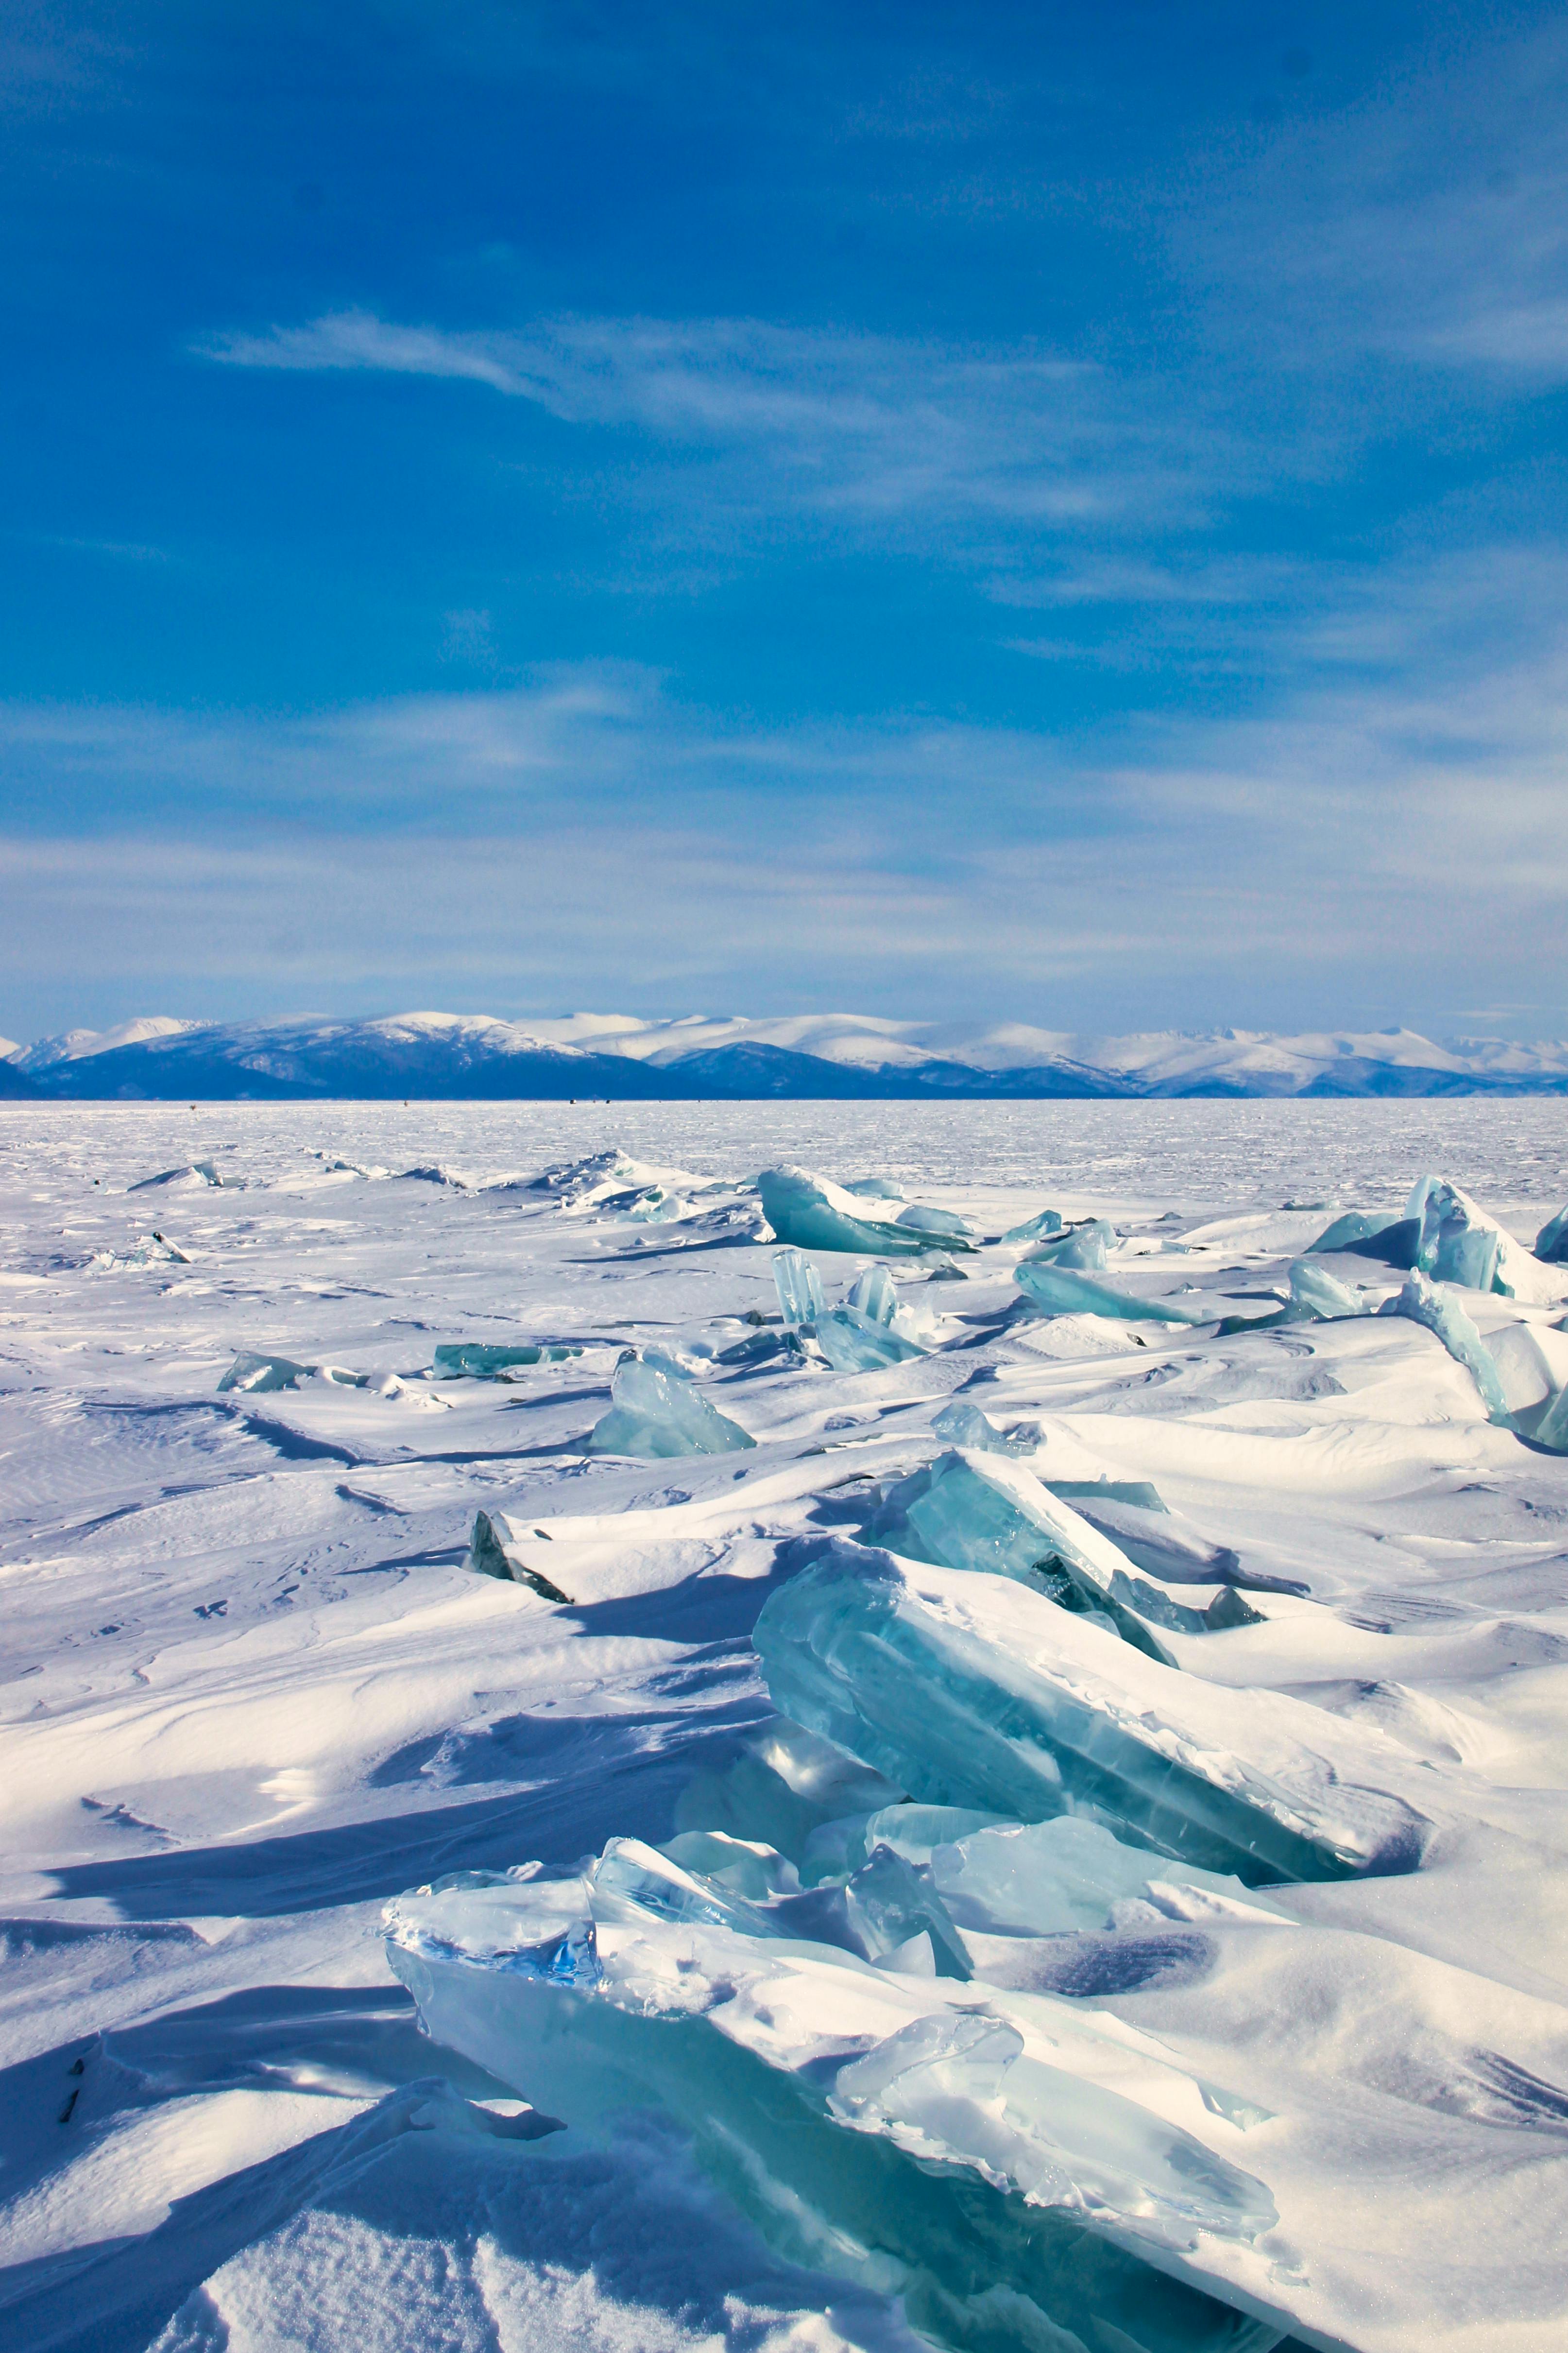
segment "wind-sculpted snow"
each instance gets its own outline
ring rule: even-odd
[[[0,1175],[0,1504],[6,1617],[0,2306],[7,2342],[73,2353],[409,2353],[426,2345],[959,2353],[1556,2353],[1567,2187],[1568,1270],[1552,1230],[1568,1187],[1568,1112],[1559,1105],[775,1105],[7,1106]],[[383,1039],[386,1059],[489,1049],[484,1026]],[[608,1055],[555,1040],[557,1078]]]

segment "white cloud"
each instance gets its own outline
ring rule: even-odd
[[[518,332],[407,327],[354,310],[294,326],[205,337],[194,348],[220,364],[286,371],[364,370],[474,382],[580,427],[634,427],[671,453],[702,453],[760,464],[795,505],[867,517],[961,512],[1004,522],[1078,524],[1123,514],[1191,512],[1199,483],[1235,461],[1184,419],[1179,427],[1096,367],[1027,350],[985,352],[865,335],[796,330],[754,320],[550,319]],[[706,486],[720,505],[752,505],[763,495],[759,483],[737,475]]]
[[[6,765],[81,812],[79,839],[14,833],[3,854],[14,913],[0,950],[14,1032],[17,992],[58,996],[74,976],[134,974],[182,1010],[267,1008],[283,1002],[475,1001],[668,1011],[702,1004],[857,1005],[908,1015],[1001,1013],[1082,1029],[1226,1020],[1264,1027],[1399,1017],[1429,1026],[1457,1002],[1551,1004],[1568,995],[1568,840],[1561,818],[1568,736],[1568,584],[1544,563],[1499,550],[1479,576],[1416,572],[1346,607],[1309,688],[1244,719],[1147,719],[1120,744],[1084,748],[1021,730],[887,720],[764,729],[679,702],[649,671],[562,670],[510,692],[412,697],[308,718],[196,720],[149,711],[0,711]],[[1511,562],[1542,609],[1534,633],[1447,658],[1449,634]],[[132,831],[115,820],[128,782],[144,815]]]

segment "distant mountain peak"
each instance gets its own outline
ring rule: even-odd
[[[429,1010],[362,1017],[312,1016],[226,1023],[149,1016],[100,1031],[75,1029],[13,1052],[6,1066],[48,1095],[84,1098],[212,1099],[355,1097],[681,1099],[1059,1097],[1412,1095],[1462,1092],[1568,1092],[1568,1043],[1471,1039],[1436,1043],[1406,1028],[1280,1035],[1230,1028],[1094,1037],[1023,1024],[925,1023],[850,1013],[661,1018],[586,1013],[527,1020]]]

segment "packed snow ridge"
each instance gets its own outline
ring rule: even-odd
[[[1235,1029],[1090,1037],[1011,1023],[984,1027],[904,1022],[850,1015],[647,1020],[590,1014],[526,1022],[425,1011],[373,1019],[312,1019],[223,1024],[150,1017],[100,1032],[77,1029],[24,1048],[0,1046],[0,1092],[100,1099],[492,1098],[617,1100],[1005,1097],[1368,1096],[1568,1092],[1568,1043],[1463,1039],[1440,1044],[1407,1029],[1279,1036]]]
[[[1562,1106],[1316,1106],[1263,1131],[1243,1107],[1082,1103],[1063,1113],[943,1106],[322,1106],[217,1109],[26,1103],[0,1117],[6,1655],[0,2305],[10,2342],[68,2353],[618,2347],[658,2353],[1556,2353],[1568,2197],[1568,1114]],[[1415,1138],[1473,1166],[1397,1166]]]

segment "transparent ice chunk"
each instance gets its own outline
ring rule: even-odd
[[[1205,1312],[1179,1306],[1170,1300],[1141,1297],[1084,1272],[1050,1263],[1026,1261],[1015,1269],[1015,1280],[1031,1302],[1050,1316],[1085,1313],[1127,1321],[1161,1321],[1181,1324],[1193,1324],[1213,1320]]]
[[[1042,1240],[1031,1254],[1029,1263],[1052,1265],[1089,1272],[1102,1271],[1107,1266],[1109,1251],[1116,1241],[1114,1228],[1106,1219],[1094,1219]]]
[[[629,1351],[616,1367],[611,1385],[612,1408],[593,1429],[585,1444],[590,1453],[627,1455],[641,1460],[728,1453],[754,1448],[756,1440],[715,1409],[673,1363],[652,1353],[643,1358]]]
[[[870,1531],[892,1548],[952,1568],[1002,1576],[1028,1583],[1063,1609],[1089,1616],[1151,1656],[1173,1665],[1170,1652],[1144,1620],[1133,1598],[1139,1590],[1169,1611],[1176,1607],[1131,1573],[1131,1564],[1115,1546],[1019,1465],[991,1454],[952,1451],[889,1488]]]
[[[816,1342],[832,1367],[844,1374],[879,1369],[920,1356],[924,1353],[917,1345],[886,1324],[869,1318],[846,1304],[828,1311],[818,1317],[816,1327]]]
[[[713,1832],[777,1852],[799,1865],[814,1835],[829,1823],[852,1820],[858,1823],[900,1800],[901,1788],[818,1735],[786,1718],[775,1717],[742,1739],[734,1760],[722,1770],[699,1769],[676,1801],[676,1825],[680,1833]]]
[[[1386,1230],[1391,1223],[1386,1215],[1350,1209],[1338,1217],[1308,1247],[1309,1255],[1345,1250]]]
[[[384,1931],[401,1950],[428,1961],[459,1961],[486,1971],[499,1971],[558,1986],[590,1986],[599,1979],[595,1927],[587,1883],[579,1875],[555,1881],[541,1878],[538,1864],[525,1864],[514,1872],[469,1871],[452,1874],[391,1902],[384,1915]]]
[[[797,1247],[786,1246],[773,1252],[772,1266],[784,1325],[793,1328],[814,1324],[825,1310],[826,1304],[820,1279],[813,1262]]]
[[[763,1212],[778,1241],[805,1250],[844,1251],[880,1256],[914,1255],[931,1247],[930,1237],[913,1228],[868,1215],[863,1199],[798,1166],[785,1165],[760,1172],[757,1182]],[[966,1249],[973,1245],[954,1237],[949,1247]]]
[[[899,1307],[898,1291],[885,1267],[879,1265],[864,1271],[851,1286],[845,1302],[871,1322],[889,1326],[893,1324]]]
[[[1062,1816],[1041,1824],[990,1826],[963,1832],[931,1851],[929,1860],[932,1881],[959,1929],[990,1935],[1035,1937],[1103,1931],[1112,1925],[1113,1907],[1131,1899],[1170,1917],[1189,1918],[1194,1910],[1257,1916],[1279,1908],[1263,1905],[1238,1878],[1157,1857],[1144,1848],[1126,1845],[1100,1824],[1083,1816]],[[1177,1891],[1196,1891],[1211,1901],[1196,1908]]]
[[[872,1176],[853,1182],[843,1189],[855,1197],[866,1198],[879,1198],[902,1202],[904,1196],[903,1187],[893,1180],[882,1176]]]
[[[1437,1287],[1419,1269],[1412,1271],[1398,1295],[1384,1302],[1379,1312],[1382,1316],[1399,1315],[1421,1324],[1435,1333],[1449,1354],[1470,1373],[1490,1420],[1507,1424],[1510,1416],[1502,1382],[1495,1364],[1478,1330],[1453,1295]]]
[[[1223,1687],[1171,1670],[1010,1580],[919,1567],[837,1538],[823,1556],[768,1598],[752,1636],[774,1704],[903,1787],[917,1802],[988,1809],[1027,1821],[1086,1813],[1131,1842],[1255,1885],[1270,1881],[1330,1879],[1413,1867],[1421,1852],[1422,1820],[1396,1798],[1356,1783],[1362,1746],[1317,1710],[1277,1694]],[[1375,1777],[1388,1769],[1380,1749],[1369,1767]]]
[[[1004,1433],[981,1410],[967,1400],[956,1397],[949,1400],[933,1419],[932,1431],[953,1448],[993,1452],[1014,1457],[1026,1457],[1036,1452],[1043,1440],[1037,1424],[1025,1426],[1020,1433],[1011,1436]]]
[[[296,1388],[300,1380],[313,1376],[315,1367],[278,1356],[240,1353],[217,1383],[217,1392],[263,1393]]]
[[[1553,1285],[1542,1273],[1538,1255],[1529,1253],[1460,1189],[1433,1175],[1419,1179],[1407,1204],[1407,1219],[1419,1219],[1419,1233],[1412,1264],[1434,1280],[1528,1300],[1542,1301],[1554,1295]]]

